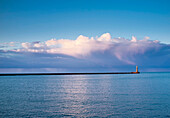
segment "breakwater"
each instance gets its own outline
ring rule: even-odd
[[[0,74],[0,76],[19,76],[26,75],[24,76],[29,75],[85,75],[100,74],[138,74],[141,72],[97,72],[99,73],[96,72],[94,73],[10,73]]]

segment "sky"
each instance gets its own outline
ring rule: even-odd
[[[102,0],[104,1],[96,0],[27,0],[0,0],[0,71],[5,72],[75,72],[79,71],[83,72],[102,71],[131,71],[135,70],[135,66],[138,65],[141,71],[170,71],[170,11],[170,0]]]

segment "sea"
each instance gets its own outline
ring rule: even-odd
[[[159,73],[154,72],[150,73],[129,74],[87,75],[55,75],[13,76],[0,76],[0,118],[55,118],[66,117],[70,118],[89,117],[96,117],[131,118],[170,118],[170,73]]]

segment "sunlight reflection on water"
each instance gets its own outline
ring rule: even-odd
[[[0,116],[3,117],[169,117],[170,111],[170,73],[143,73],[138,75],[87,75],[65,76],[22,76],[4,77],[0,77]]]

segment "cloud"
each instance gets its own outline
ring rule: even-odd
[[[21,52],[40,52],[55,54],[63,54],[79,58],[83,58],[87,56],[88,56],[94,52],[99,51],[104,51],[108,49],[111,43],[111,37],[109,33],[105,33],[107,34],[103,34],[102,36],[95,40],[93,37],[89,38],[82,35],[80,35],[76,40],[62,39],[58,39],[60,40],[53,39],[43,42],[31,42],[33,43],[26,42],[22,43],[22,48],[15,50],[12,51]]]
[[[111,39],[111,35],[108,33],[106,33],[102,35],[96,40],[101,41],[110,41]]]
[[[17,67],[22,67],[26,66],[31,67],[44,67],[48,68],[52,67],[61,68],[72,68],[77,67],[82,68],[84,67],[89,68],[93,67],[98,68],[102,67],[103,68],[110,67],[108,68],[117,67],[127,67],[131,66],[138,65],[145,67],[163,67],[170,68],[170,61],[169,63],[170,56],[170,44],[163,44],[156,40],[152,40],[148,37],[144,37],[143,39],[139,40],[134,36],[130,39],[121,38],[121,37],[116,38],[112,38],[109,33],[106,33],[97,38],[91,37],[87,37],[82,35],[78,36],[76,40],[64,39],[53,39],[42,42],[38,41],[34,42],[22,42],[18,48],[12,49],[7,50],[6,54],[0,54],[2,55],[1,59],[3,63],[7,62],[6,60],[7,56],[4,56],[8,54],[8,63],[11,61],[11,63],[15,61],[21,65]],[[0,63],[1,67],[6,67],[4,64]],[[9,56],[9,54],[15,54],[15,56]],[[15,63],[13,67],[17,66]],[[1,46],[2,50],[3,52],[3,48]],[[20,59],[17,57],[20,56]],[[34,60],[34,62],[31,61]]]

